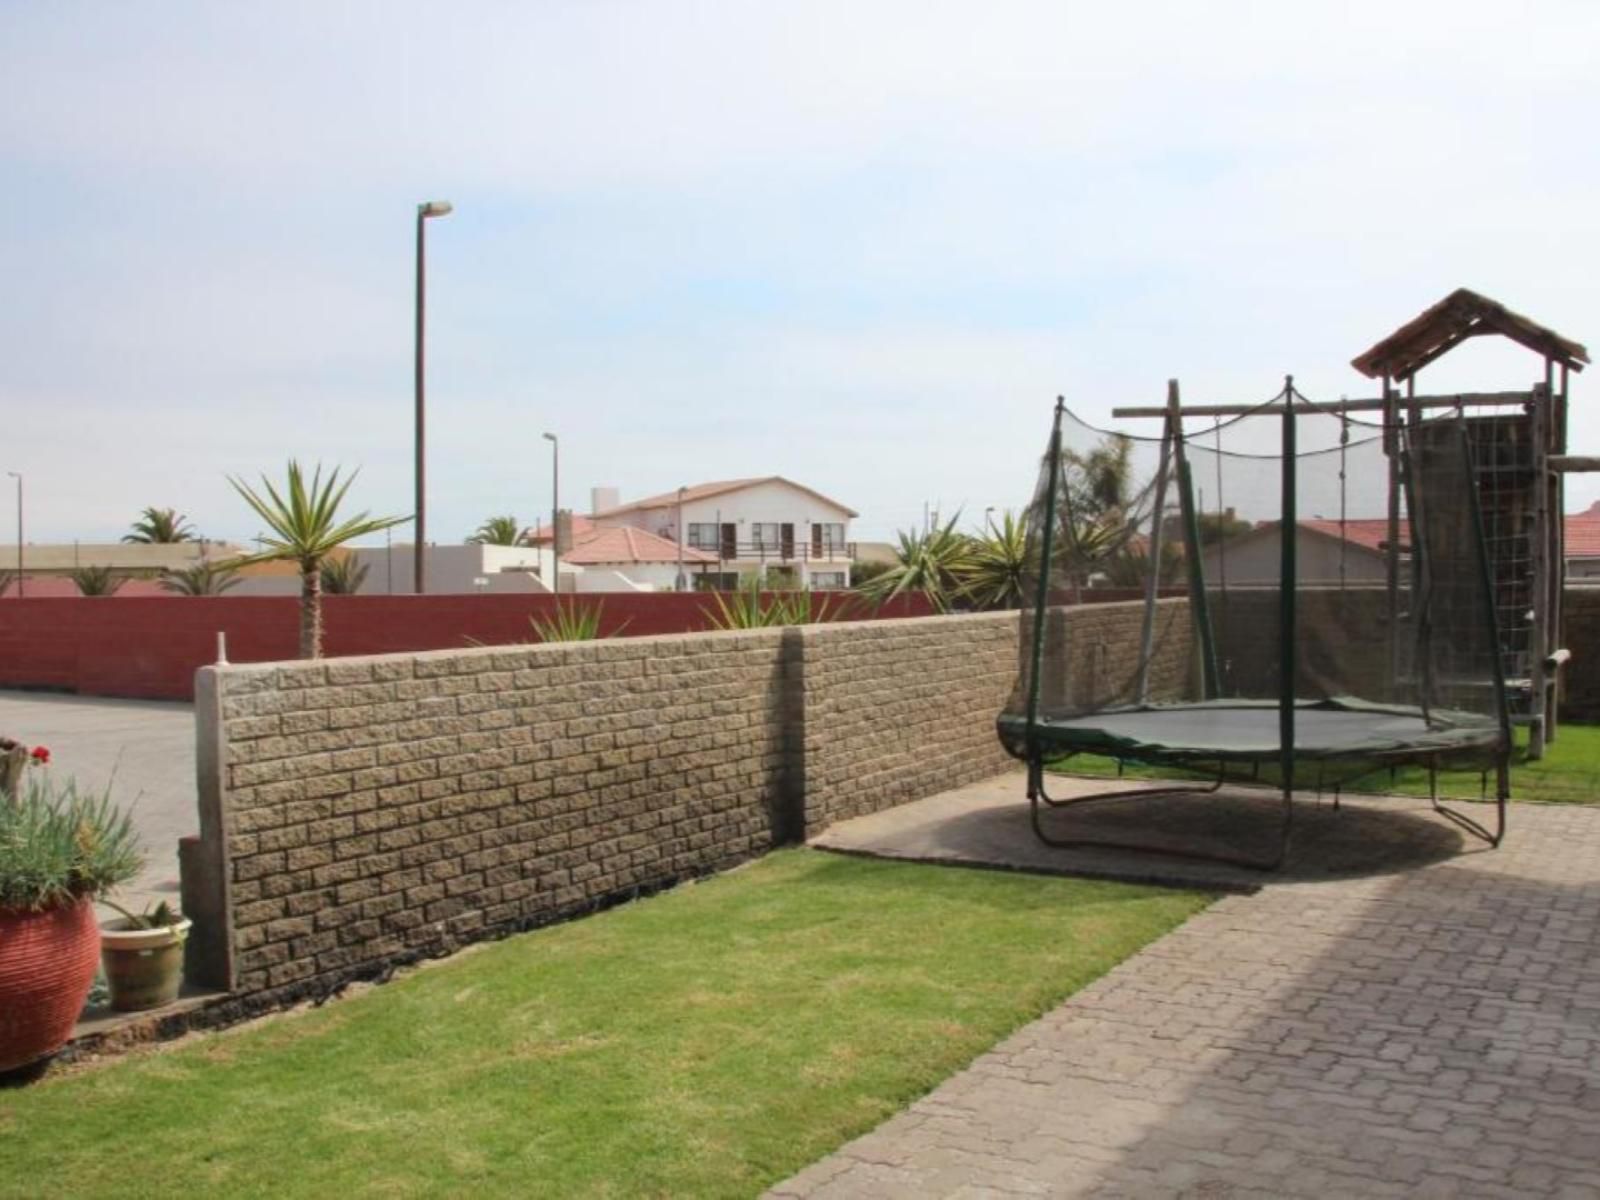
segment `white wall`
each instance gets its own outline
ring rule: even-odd
[[[753,522],[793,523],[797,540],[809,544],[811,523],[844,523],[846,541],[849,537],[849,518],[847,510],[820,500],[804,490],[782,482],[767,482],[682,505],[684,523],[733,523],[739,528],[738,537],[742,543],[750,538],[749,526]],[[677,541],[677,504],[665,508],[633,511],[596,523],[611,526],[630,525]]]
[[[547,592],[552,557],[549,548],[482,546],[474,544],[428,547],[426,587],[428,594],[521,593]],[[412,545],[398,544],[392,547],[354,548],[352,552],[358,562],[369,568],[360,593],[364,595],[412,594]],[[299,595],[300,585],[296,575],[243,579],[228,595]],[[584,568],[562,563],[563,591],[571,591]],[[481,578],[487,582],[481,589],[475,581]]]

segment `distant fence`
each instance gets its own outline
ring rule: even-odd
[[[228,660],[240,663],[292,660],[298,652],[299,600],[295,597],[164,597],[11,598],[0,606],[0,687],[46,689],[100,696],[192,700],[195,670],[217,660],[217,633],[225,633]],[[546,595],[357,596],[326,596],[324,652],[329,658],[538,641],[529,619],[553,617],[557,598]],[[601,634],[628,637],[693,632],[709,628],[706,610],[716,606],[707,593],[617,593],[576,596],[579,606],[602,605]],[[921,596],[900,597],[876,609],[841,594],[839,611],[854,619],[919,617],[931,611]]]

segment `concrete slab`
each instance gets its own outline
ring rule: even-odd
[[[1023,773],[1019,771],[834,826],[812,841],[814,846],[845,852],[929,862],[946,862],[1225,890],[1252,890],[1267,882],[1295,882],[1398,872],[1488,848],[1432,812],[1426,800],[1344,796],[1336,807],[1331,797],[1302,796],[1296,799],[1290,854],[1282,870],[1273,873],[1158,854],[1089,847],[1057,848],[1042,843],[1032,831]],[[1267,857],[1276,845],[1280,809],[1276,792],[1239,788],[1207,796],[1162,798],[1091,805],[1079,810],[1045,810],[1044,826],[1053,837],[1081,836],[1150,842],[1151,846]],[[1046,786],[1052,797],[1071,798],[1116,787],[1115,781],[1050,776]],[[1157,785],[1129,784],[1130,797]]]
[[[52,752],[51,772],[71,776],[88,789],[111,788],[117,801],[130,809],[148,856],[145,871],[116,898],[135,911],[155,899],[167,899],[176,906],[179,894],[178,839],[199,830],[196,804],[193,706],[187,703],[112,699],[17,691],[0,691],[0,732],[31,745],[46,745]]]

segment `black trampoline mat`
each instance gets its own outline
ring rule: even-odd
[[[1241,761],[1274,761],[1280,754],[1279,706],[1273,702],[1219,701],[1114,710],[1069,718],[1040,718],[1035,733],[1048,747],[1069,751],[1152,758]],[[1295,707],[1294,750],[1297,757],[1325,759],[1398,758],[1496,749],[1501,732],[1493,718],[1454,711],[1425,715],[1417,708],[1329,700],[1302,702]],[[1012,732],[1023,733],[1028,725],[1024,716],[1003,716],[1002,725]]]

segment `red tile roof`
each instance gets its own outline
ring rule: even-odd
[[[782,483],[806,493],[831,506],[839,509],[856,518],[858,513],[844,505],[809,488],[777,475],[768,476],[704,483],[684,488],[681,499],[685,502],[692,502],[766,483]],[[605,510],[594,516],[610,516],[642,509],[671,508],[681,500],[677,490],[635,501]]]
[[[1567,515],[1564,520],[1565,553],[1567,558],[1600,558],[1600,501],[1596,501],[1584,513]]]
[[[539,522],[524,530],[520,538],[524,544],[531,546],[548,544],[551,539],[550,526]],[[572,514],[572,537],[575,544],[584,540],[595,528],[594,522],[587,516]]]
[[[625,526],[595,530],[562,557],[564,562],[577,565],[640,564],[676,564],[681,553],[684,564],[714,564],[719,561],[715,556],[691,547],[680,548],[678,543],[635,528]]]
[[[1371,519],[1350,519],[1343,522],[1343,539],[1350,543],[1377,552],[1383,551],[1388,538],[1388,523],[1385,518]],[[1337,540],[1341,538],[1341,522],[1336,519],[1315,518],[1298,521],[1301,527],[1317,532]],[[1409,545],[1409,532],[1406,521],[1402,520],[1399,529],[1401,548]]]

